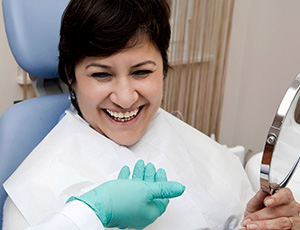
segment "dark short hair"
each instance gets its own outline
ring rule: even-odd
[[[160,52],[162,57],[164,76],[167,74],[169,67],[167,54],[170,38],[170,25],[169,21],[170,15],[170,9],[167,0],[71,0],[62,17],[59,48],[59,61],[58,70],[61,80],[67,84],[70,90],[71,85],[75,80],[75,65],[86,56],[107,57],[124,49],[129,48],[140,42],[140,38],[148,39]]]

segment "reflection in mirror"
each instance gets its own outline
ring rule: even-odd
[[[267,136],[261,164],[260,180],[262,190],[270,194],[274,194],[279,189],[286,186],[295,171],[299,161],[300,151],[300,105],[299,98],[300,94],[299,90],[300,86],[300,73],[287,91],[278,109]]]

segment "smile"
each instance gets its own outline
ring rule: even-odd
[[[138,108],[132,111],[124,112],[126,113],[120,112],[115,112],[107,109],[103,110],[114,120],[120,122],[127,122],[133,120],[138,114],[141,109],[141,108],[142,107]]]

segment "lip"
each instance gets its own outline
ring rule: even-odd
[[[140,110],[138,111],[134,118],[128,121],[118,121],[112,118],[112,117],[107,111],[107,109],[102,109],[102,110],[105,114],[108,119],[113,123],[119,125],[130,125],[136,122],[140,116],[141,113],[144,107],[144,105],[141,106],[137,108]],[[124,110],[120,111],[108,109],[113,112],[119,112],[124,113],[133,111],[136,109]]]

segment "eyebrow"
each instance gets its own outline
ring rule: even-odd
[[[147,60],[147,61],[142,62],[130,67],[130,69],[133,69],[144,65],[151,64],[155,66],[156,66],[156,63],[155,62],[151,60]]]
[[[132,66],[129,68],[132,69],[137,68],[144,65],[151,64],[155,66],[156,66],[156,63],[155,62],[151,60],[147,60],[147,61],[142,62]],[[87,69],[90,67],[98,67],[106,69],[110,69],[109,70],[113,68],[110,66],[98,63],[92,63],[86,66],[86,70]]]
[[[90,67],[98,67],[106,69],[111,69],[113,68],[107,65],[96,63],[92,63],[86,66],[86,70],[87,69]]]

